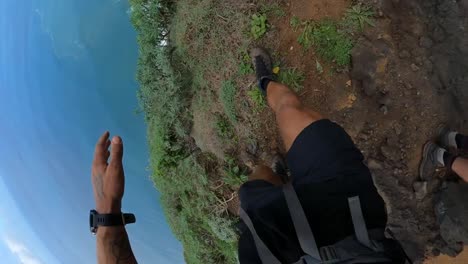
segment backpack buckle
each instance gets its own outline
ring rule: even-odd
[[[325,246],[320,248],[320,254],[323,262],[330,262],[334,261],[339,260],[338,254],[337,254],[334,246]]]

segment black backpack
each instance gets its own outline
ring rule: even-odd
[[[292,264],[331,264],[376,263],[394,263],[393,258],[389,258],[394,254],[388,252],[392,247],[398,255],[404,255],[399,259],[407,260],[406,256],[399,245],[395,246],[396,241],[384,239],[384,230],[380,229],[367,230],[362,211],[359,197],[352,197],[348,199],[353,224],[355,232],[355,236],[350,236],[330,246],[323,247],[318,249],[315,239],[302,207],[295,191],[291,183],[284,185],[283,190],[297,236],[302,250],[306,254],[298,261]],[[259,257],[264,264],[281,264],[259,237],[248,214],[240,207],[240,216],[250,231],[254,240]]]

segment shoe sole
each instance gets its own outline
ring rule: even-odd
[[[424,177],[423,172],[423,167],[426,162],[430,148],[431,144],[432,145],[430,141],[429,141],[427,142],[426,142],[423,148],[422,153],[422,157],[421,162],[419,168],[419,178],[422,180],[426,180],[427,177]]]

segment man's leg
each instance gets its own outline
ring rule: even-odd
[[[289,151],[294,141],[305,128],[314,122],[322,119],[322,116],[316,112],[306,108],[300,101],[297,95],[286,86],[276,82],[270,81],[266,89],[267,91],[267,98],[268,104],[272,109],[274,111],[281,136],[285,145],[286,151]]]
[[[283,184],[280,177],[276,174],[273,171],[270,167],[263,165],[257,165],[252,174],[249,175],[249,181],[262,180],[266,181],[274,185],[279,186]]]
[[[288,151],[299,134],[312,123],[323,118],[319,114],[304,107],[295,93],[286,86],[274,81],[276,78],[272,71],[272,62],[270,56],[267,51],[261,48],[255,48],[251,51],[251,55],[257,78],[259,88],[266,96],[269,105],[275,113],[281,136],[284,142],[287,151]]]
[[[460,157],[459,157],[455,159],[452,166],[452,170],[466,182],[468,182],[468,159]]]
[[[267,91],[267,98],[268,104],[275,113],[281,136],[285,145],[286,151],[289,151],[294,141],[305,128],[314,122],[323,118],[317,113],[304,107],[295,93],[286,86],[276,82],[270,81],[266,89]],[[273,172],[271,168],[260,164],[249,177],[249,181],[256,180],[264,180],[275,185],[282,185],[281,178]]]

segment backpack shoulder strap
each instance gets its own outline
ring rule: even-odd
[[[283,190],[285,197],[289,210],[294,227],[302,250],[312,258],[314,262],[307,262],[310,263],[322,263],[322,259],[319,252],[313,233],[309,224],[302,206],[301,205],[296,193],[291,183],[289,183],[283,186]]]
[[[240,207],[240,216],[241,218],[247,226],[251,233],[253,237],[257,251],[258,254],[262,262],[262,263],[267,264],[265,263],[272,264],[281,264],[281,263],[273,254],[259,237],[252,222],[250,217],[248,215],[243,209],[244,208]]]
[[[350,211],[355,232],[356,237],[359,242],[370,249],[376,250],[376,248],[369,238],[369,236],[362,210],[359,196],[355,196],[355,197],[348,198],[348,200]]]

